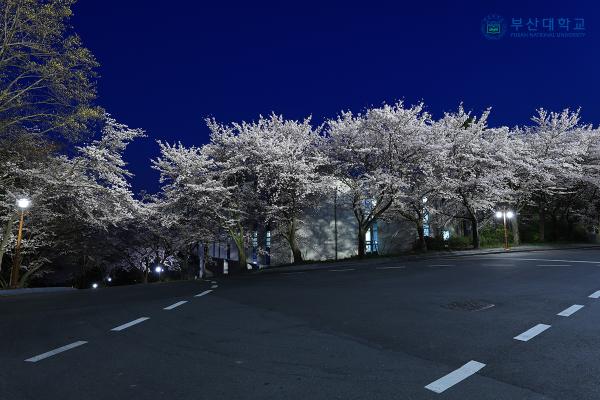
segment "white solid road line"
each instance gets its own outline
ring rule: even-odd
[[[162,309],[165,310],[171,310],[184,304],[188,302],[189,301],[180,301],[178,302],[173,304]]]
[[[327,271],[334,272],[344,272],[353,271],[356,269],[352,268],[347,268],[349,269],[331,269]]]
[[[510,257],[504,259],[506,260],[531,261],[554,262],[577,263],[600,264],[600,261],[575,260],[555,259],[550,259],[528,258],[517,258]],[[472,256],[479,259],[498,260],[498,257],[486,257]]]
[[[194,296],[195,297],[201,297],[208,294],[212,292],[212,290],[208,290],[204,291]]]
[[[588,296],[589,298],[593,298],[595,299],[600,298],[600,290],[598,291],[597,291]]]
[[[110,330],[113,331],[121,331],[135,325],[145,321],[149,319],[149,317],[142,317],[122,325],[116,327]]]
[[[516,265],[514,264],[482,264],[482,266],[489,267],[511,267]]]
[[[375,268],[379,270],[394,269],[404,269],[407,267],[403,266],[391,266],[387,267],[377,267]]]
[[[571,306],[557,314],[558,316],[562,316],[566,317],[570,316],[585,306],[582,305],[573,305]]]
[[[89,342],[86,341],[78,341],[58,348],[42,354],[35,356],[25,360],[27,362],[32,362],[34,363],[39,361],[50,357],[63,352],[80,346]]]
[[[535,266],[542,267],[571,267],[571,265],[563,264],[538,264]]]
[[[520,341],[527,341],[538,335],[551,327],[550,325],[542,324],[538,324],[530,329],[515,337],[513,338]]]
[[[441,393],[458,383],[476,373],[487,365],[476,361],[470,361],[464,365],[456,370],[433,382],[424,387],[436,393]]]

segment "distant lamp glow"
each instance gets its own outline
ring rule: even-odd
[[[156,267],[155,268],[155,272],[160,273],[163,271],[162,267],[158,266]]]
[[[503,212],[499,211],[498,210],[495,214],[496,218],[502,218],[503,216]]]
[[[514,217],[514,213],[512,211],[508,211],[506,214],[506,217],[510,219]]]
[[[108,282],[112,282],[112,278],[110,277],[108,277],[107,280]]]
[[[27,198],[19,198],[16,203],[19,208],[23,210],[28,208],[31,204],[31,201]]]
[[[98,284],[97,283],[93,283],[92,286],[93,289],[97,289],[98,288]]]

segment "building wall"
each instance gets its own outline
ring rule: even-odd
[[[337,219],[337,258],[342,259],[357,256],[358,227],[354,213],[347,203],[336,204],[333,197],[324,202],[320,208],[307,211],[302,219],[302,223],[298,232],[298,240],[304,260],[320,261],[336,259],[335,247],[336,241],[335,228]],[[403,222],[391,222],[377,221],[378,233],[378,253],[383,255],[390,254],[395,254],[412,249],[416,236],[416,230],[411,224]],[[289,246],[285,239],[275,232],[272,240],[271,257],[271,265],[278,265],[291,263],[293,259]]]
[[[297,238],[304,260],[309,261],[323,261],[336,259],[336,224],[337,226],[337,259],[349,258],[357,255],[358,228],[355,216],[347,201],[342,198],[332,196],[321,203],[320,207],[306,211],[301,219],[300,227],[297,233]],[[377,244],[378,254],[383,255],[395,254],[412,249],[417,236],[416,231],[412,224],[404,222],[393,222],[377,221]],[[266,244],[267,231],[266,227],[258,227],[257,235],[258,250],[256,260],[260,266],[288,264],[294,262],[289,245],[283,236],[278,231],[271,231],[270,248]],[[239,259],[234,241],[229,239],[216,243],[210,243],[209,248],[209,257],[233,260]],[[246,251],[249,263],[254,262],[253,255],[254,250],[251,246]]]

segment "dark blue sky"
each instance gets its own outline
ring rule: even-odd
[[[74,27],[100,62],[99,103],[121,122],[146,129],[150,138],[134,142],[126,154],[135,175],[134,191],[157,189],[157,174],[150,169],[149,159],[158,155],[156,139],[199,145],[209,140],[203,119],[211,115],[221,121],[250,120],[273,111],[295,119],[310,115],[319,123],[345,109],[359,111],[368,106],[403,99],[411,104],[423,99],[434,116],[454,109],[462,100],[467,108],[479,112],[489,106],[493,107],[491,123],[495,125],[527,124],[535,109],[540,106],[557,109],[582,106],[584,121],[599,124],[600,62],[600,4],[590,1],[506,1],[438,2],[426,1],[362,2],[356,5],[348,2],[310,2],[188,1],[153,2],[146,0],[81,0],[75,7]],[[487,39],[481,34],[481,20],[489,14],[499,14],[510,24],[512,17],[539,19],[546,18],[584,18],[586,37],[565,39],[517,38]]]

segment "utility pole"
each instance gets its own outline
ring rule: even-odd
[[[335,189],[334,196],[334,237],[335,257],[336,262],[338,259],[338,243],[337,222],[337,184]]]

